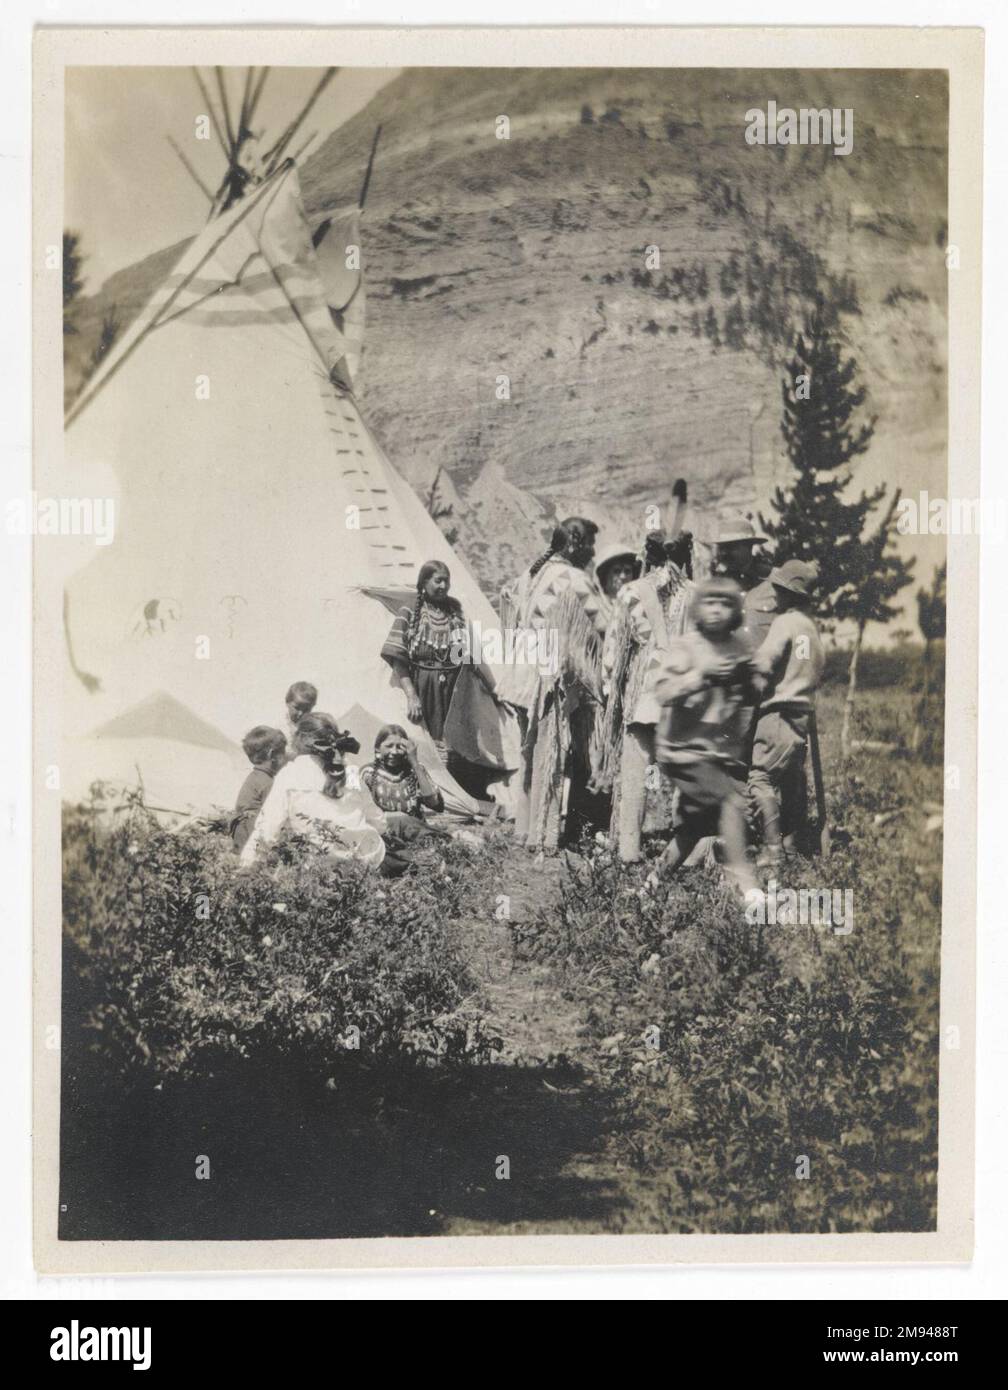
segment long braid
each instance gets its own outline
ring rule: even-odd
[[[529,571],[529,577],[534,578],[546,563],[565,548],[569,540],[568,530],[563,525],[557,525],[553,530],[549,546],[531,565]]]

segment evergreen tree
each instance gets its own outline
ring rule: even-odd
[[[852,478],[849,464],[867,450],[874,433],[874,419],[860,425],[856,420],[866,395],[864,387],[853,385],[857,369],[855,359],[843,357],[833,318],[820,303],[797,338],[782,386],[783,412],[781,425],[786,450],[796,476],[790,486],[776,488],[770,504],[774,516],[760,519],[777,565],[792,557],[814,562],[819,566],[822,615],[835,617],[837,601],[851,594],[862,573],[861,539],[869,515],[885,497],[885,485],[849,500],[847,494]]]
[[[775,516],[760,522],[773,544],[773,557],[777,565],[792,557],[815,562],[819,569],[820,611],[827,620],[850,621],[855,625],[841,743],[848,750],[860,652],[867,623],[888,621],[898,612],[890,600],[911,581],[912,566],[893,551],[898,490],[892,497],[880,526],[866,536],[871,517],[888,494],[885,484],[849,497],[852,462],[867,451],[874,433],[875,420],[858,422],[866,391],[855,383],[857,363],[844,355],[836,316],[820,298],[797,338],[782,386],[783,407],[782,434],[796,477],[787,489],[777,488],[770,503]]]
[[[724,321],[724,338],[728,346],[734,350],[741,350],[745,345],[745,320],[740,302],[736,299],[729,309]]]
[[[81,273],[84,258],[80,250],[80,238],[78,233],[64,230],[62,250],[63,308],[63,334],[74,334],[77,330],[70,317],[69,310],[83,288],[84,282]]]

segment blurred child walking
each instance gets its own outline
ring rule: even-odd
[[[727,872],[741,894],[759,887],[747,857],[746,770],[747,706],[755,702],[751,648],[745,635],[739,632],[743,619],[743,594],[733,579],[711,578],[697,585],[689,611],[693,629],[658,655],[653,690],[662,708],[655,739],[655,758],[679,791],[679,821],[672,841],[658,862],[659,871],[673,872],[680,867],[703,837],[719,834],[723,842]]]

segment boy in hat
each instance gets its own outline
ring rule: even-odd
[[[816,565],[793,558],[772,571],[769,580],[776,592],[778,611],[754,659],[761,700],[754,735],[748,790],[762,827],[765,851],[760,860],[769,867],[780,863],[783,853],[782,818],[787,826],[789,843],[805,817],[807,798],[805,763],[810,718],[816,691],[822,679],[826,656],[818,630],[809,610],[818,573]]]
[[[744,627],[754,648],[759,646],[766,637],[776,611],[776,599],[775,592],[757,555],[757,550],[766,540],[745,517],[721,525],[715,541],[715,571],[735,580],[744,594]]]
[[[685,861],[702,838],[718,833],[724,844],[727,869],[741,892],[757,887],[746,853],[745,751],[748,727],[748,707],[755,702],[751,648],[742,631],[743,599],[738,585],[729,578],[715,577],[698,584],[689,609],[693,629],[658,656],[654,692],[663,707],[655,736],[655,757],[679,792],[679,824],[672,842],[659,861],[659,867],[674,871]]]

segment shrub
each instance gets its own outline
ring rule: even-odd
[[[355,1058],[364,1061],[456,1059],[485,1053],[480,1020],[465,1002],[474,989],[457,936],[461,872],[472,852],[451,842],[403,880],[388,881],[327,859],[323,850],[295,836],[281,841],[250,869],[240,869],[226,837],[199,828],[165,829],[136,800],[109,820],[99,804],[68,809],[65,816],[63,905],[67,963],[81,993],[81,1010],[92,1050],[123,1073],[191,1076],[205,1074],[222,1061],[269,1053],[289,1057],[322,1078],[334,1067]]]
[[[714,871],[693,870],[656,900],[643,889],[640,871],[622,867],[604,852],[573,868],[561,889],[560,908],[515,931],[515,949],[560,970],[570,996],[594,999],[588,1019],[615,1094],[623,1099],[620,1142],[625,1158],[662,1185],[659,1227],[665,1230],[774,1231],[920,1230],[934,1223],[938,1018],[914,1028],[914,993],[897,944],[906,888],[883,874],[863,881],[853,860],[840,851],[830,862],[830,884],[858,884],[859,917],[852,936],[839,938],[823,927],[762,927],[748,923]],[[788,877],[788,887],[816,886],[816,870],[811,866]],[[811,1161],[808,1181],[795,1178],[800,1155]],[[911,904],[934,918],[937,904],[928,898]]]

